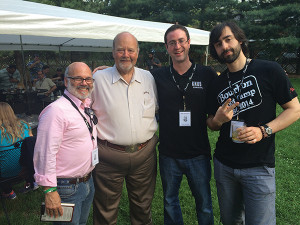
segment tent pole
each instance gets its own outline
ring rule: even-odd
[[[30,96],[29,98],[28,81],[25,71],[26,70],[25,61],[24,52],[22,39],[22,35],[20,35],[21,52],[22,56],[23,66],[23,74],[22,72],[23,79],[23,83],[25,80],[25,92],[26,98],[25,102],[26,106],[26,112],[24,112],[28,115],[31,115],[31,106],[30,104],[31,100],[29,100]]]
[[[63,67],[60,65],[62,65],[61,52],[61,46],[59,46],[59,56],[60,66],[58,67]]]
[[[208,46],[206,46],[206,59],[205,66],[207,66],[208,62]]]
[[[27,92],[28,89],[27,78],[25,72],[26,68],[25,64],[25,60],[23,46],[22,39],[22,35],[20,35],[21,52],[22,56],[23,68],[22,77],[23,75],[23,82],[25,82],[25,88]]]

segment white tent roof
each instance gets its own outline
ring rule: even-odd
[[[103,15],[42,4],[18,0],[0,0],[0,50],[21,50],[20,40],[22,40],[24,50],[44,50],[77,51],[111,51],[112,41],[116,34],[123,31],[127,31],[135,35],[138,41],[151,42],[163,42],[164,33],[171,24],[145,21]],[[198,45],[208,45],[209,36],[209,32],[193,28],[188,28],[191,38],[191,44]]]

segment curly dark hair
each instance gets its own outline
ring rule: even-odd
[[[230,28],[235,38],[240,42],[242,42],[241,47],[244,54],[246,57],[248,54],[248,41],[244,32],[235,22],[231,21],[228,21],[224,22],[215,26],[212,30],[210,34],[209,45],[210,53],[213,58],[219,60],[219,56],[218,56],[214,46],[214,44],[218,42],[223,30],[226,26]]]

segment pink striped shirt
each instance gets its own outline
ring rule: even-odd
[[[41,113],[39,117],[39,122],[37,134],[37,138],[34,153],[34,157],[35,179],[38,184],[42,186],[57,186],[57,178],[77,178],[82,177],[92,171],[94,167],[92,165],[92,150],[96,148],[97,144],[97,137],[95,125],[93,127],[93,135],[96,140],[92,141],[90,133],[82,117],[79,113],[65,97],[62,97],[57,100],[45,108]],[[83,102],[71,94],[67,90],[65,92],[76,105],[80,111],[87,119],[90,123],[89,117],[84,112],[84,107],[88,107],[90,104],[90,99],[87,99]]]

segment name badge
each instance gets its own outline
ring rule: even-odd
[[[184,127],[191,126],[191,112],[189,111],[180,111],[179,114],[179,125],[180,127]]]
[[[92,153],[92,166],[94,166],[99,163],[98,152],[98,148],[97,148],[93,150]]]

